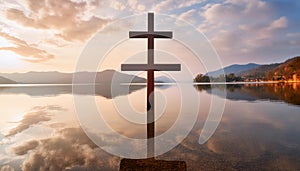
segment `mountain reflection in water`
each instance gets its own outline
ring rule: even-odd
[[[300,83],[277,83],[271,84],[267,83],[259,84],[254,84],[250,83],[252,84],[227,84],[226,87],[227,94],[226,98],[232,100],[244,100],[248,101],[263,100],[278,101],[282,101],[287,103],[296,105],[300,105]],[[215,95],[218,95],[218,92],[223,90],[224,86],[216,85],[211,86],[209,85],[195,85],[195,88],[200,91],[206,90],[208,93],[212,93],[211,89],[212,87],[219,90],[218,91],[214,91]]]
[[[156,157],[157,160],[170,161],[184,161],[188,170],[284,170],[300,170],[300,127],[299,84],[242,84],[240,85],[227,85],[227,96],[225,108],[221,122],[213,136],[204,144],[199,144],[198,140],[210,107],[210,101],[211,97],[224,98],[217,93],[224,90],[222,86],[214,85],[213,89],[217,91],[211,91],[211,86],[205,85],[190,85],[191,89],[200,96],[200,106],[196,123],[187,137],[171,151]],[[94,144],[80,127],[73,105],[72,86],[24,86],[22,87],[0,87],[0,94],[1,111],[0,120],[0,170],[106,170],[119,170],[122,158],[109,154]],[[112,128],[129,137],[142,137],[146,132],[146,127],[142,125],[137,126],[131,123],[121,122],[112,108],[112,100],[127,95],[132,101],[132,106],[139,105],[140,109],[145,107],[144,101],[140,100],[145,98],[145,86],[141,86],[126,86],[114,95],[111,94],[111,89],[104,86],[99,88],[95,94],[97,103],[107,106],[105,117]],[[172,102],[180,97],[176,93],[176,85],[155,89],[166,95],[167,104],[166,111],[171,113],[163,113],[168,117],[161,117],[156,123],[156,133],[165,131],[176,120],[177,114],[173,113],[175,107]],[[105,145],[113,148],[113,144],[122,144],[118,138],[97,130]],[[76,92],[81,95],[94,96],[92,92],[84,90]]]
[[[101,96],[106,98],[111,99],[115,97],[129,94],[140,89],[145,88],[145,85],[117,85],[111,86],[111,84],[91,85],[75,85],[73,86],[68,84],[64,85],[55,85],[47,84],[45,85],[26,85],[10,87],[0,87],[0,93],[3,94],[26,94],[32,96],[55,96],[65,94],[71,94],[73,93],[79,95],[90,95]]]

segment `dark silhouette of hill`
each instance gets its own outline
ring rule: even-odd
[[[276,63],[275,64],[263,65],[257,66],[259,67],[254,68],[244,71],[243,71],[239,73],[236,74],[239,76],[249,78],[266,78],[266,73],[269,71],[274,69],[280,65],[281,64]]]
[[[53,71],[55,72],[38,72],[16,73],[0,73],[0,75],[9,79],[14,80],[19,83],[32,84],[71,84],[73,78],[73,73],[64,73]],[[96,83],[109,83],[109,85],[112,81],[120,83],[131,83],[129,82],[138,83],[144,83],[147,81],[143,78],[132,75],[125,74],[114,70],[103,70],[105,71],[97,72],[98,73],[92,72],[80,72],[74,73],[77,79],[76,78],[76,83],[80,84],[81,83],[87,84],[90,83],[94,83],[94,79]]]
[[[253,63],[249,63],[247,64],[236,64],[230,65],[226,67],[223,68],[225,75],[232,73],[235,73],[233,74],[238,75],[238,73],[248,70],[255,68],[261,65]],[[211,76],[213,77],[217,77],[221,75],[222,73],[222,69],[220,69],[218,70],[206,73],[205,75]]]
[[[1,76],[0,77],[0,84],[16,84],[17,82],[6,78]]]
[[[23,73],[1,74],[14,79],[18,81],[18,83],[33,84],[50,84],[46,86],[33,85],[31,86],[5,87],[1,87],[0,92],[3,94],[27,94],[31,96],[53,96],[61,94],[70,94],[91,95],[102,96],[107,98],[111,98],[122,95],[126,95],[145,87],[145,85],[134,85],[127,84],[122,86],[121,83],[145,83],[146,79],[132,75],[125,74],[112,70],[107,70],[95,73],[89,72],[68,73],[52,72],[33,72]],[[76,77],[74,88],[72,85],[73,76]],[[54,84],[71,84],[69,85],[63,85],[59,86]],[[93,85],[95,79],[96,86]],[[9,82],[7,80],[6,84]]]
[[[173,79],[167,76],[160,76],[155,78],[155,82],[160,83],[173,83],[177,82]]]

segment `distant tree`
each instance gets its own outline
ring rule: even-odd
[[[225,76],[226,82],[233,82],[244,81],[242,77],[238,76],[234,76],[236,75],[233,73],[231,73]]]
[[[224,74],[220,74],[222,75],[218,75],[220,76],[216,78],[216,81],[221,82],[226,82],[226,76]]]
[[[194,82],[222,82],[226,81],[227,82],[233,82],[244,81],[244,79],[243,78],[239,76],[235,76],[234,72],[229,74],[224,76],[225,75],[221,75],[218,77],[210,77],[202,74],[198,74],[194,79]]]
[[[233,82],[235,80],[235,76],[234,73],[229,73],[231,74],[226,75],[226,82]]]
[[[210,78],[207,76],[202,74],[198,74],[194,79],[194,82],[210,82]]]

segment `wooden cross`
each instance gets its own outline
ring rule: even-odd
[[[181,71],[181,64],[154,64],[154,38],[172,38],[172,32],[164,31],[154,31],[154,13],[148,13],[148,31],[129,31],[129,38],[148,38],[148,64],[121,64],[121,71],[147,71],[147,140],[148,138],[147,147],[147,157],[154,156],[154,140],[155,134],[154,111],[154,75],[154,71]]]

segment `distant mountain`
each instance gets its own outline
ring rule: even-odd
[[[258,67],[243,71],[239,73],[237,73],[237,75],[245,78],[253,78],[257,79],[258,78],[262,79],[266,78],[266,73],[269,71],[274,69],[280,65],[281,64],[276,63],[275,64],[263,65],[258,66]]]
[[[227,78],[230,77],[230,76],[234,78],[233,81],[237,81],[236,77],[237,79],[238,77],[238,81],[266,81],[270,80],[279,81],[288,81],[299,82],[300,80],[300,56],[299,56],[289,59],[282,63],[277,63],[261,65],[257,64],[251,63],[244,65],[240,65],[236,64],[228,66],[223,69],[225,73],[227,82],[231,82],[227,80]],[[223,77],[219,77],[222,73],[222,69],[206,73],[204,76],[202,74],[198,74],[195,78],[196,78],[202,75],[202,77],[207,77],[207,79],[210,79],[206,76],[212,76],[214,80],[214,81],[218,81],[219,79]],[[206,82],[204,81],[195,81],[198,82]]]
[[[93,83],[95,74],[96,74],[95,82],[97,83],[106,84],[104,83],[109,83],[109,84],[113,82],[116,83],[145,83],[146,81],[146,79],[134,75],[130,75],[113,70],[103,70],[105,71],[95,73],[87,72],[81,72],[75,73],[75,77],[79,78],[78,79],[76,83]]]
[[[73,73],[48,72],[28,72],[26,73],[0,73],[0,76],[13,80],[17,81],[18,83],[33,84],[71,84],[73,79]],[[112,81],[120,83],[127,83],[131,82],[138,83],[144,83],[147,81],[143,78],[132,75],[125,74],[114,70],[106,70],[104,71],[95,73],[91,72],[80,72],[74,73],[74,74],[77,79],[76,83],[93,83],[95,79],[96,84],[97,83],[112,83]]]
[[[240,73],[244,71],[252,69],[257,67],[261,65],[253,63],[249,63],[247,64],[236,64],[228,66],[223,68],[225,75],[232,73],[235,73],[233,74],[238,75],[238,73]],[[221,75],[222,73],[222,69],[220,69],[218,70],[206,73],[205,75],[211,76],[213,77],[217,77]]]
[[[14,81],[6,78],[5,77],[1,77],[0,75],[0,84],[14,84],[18,83]]]
[[[155,82],[160,83],[173,83],[177,82],[173,79],[169,77],[165,76],[160,76],[155,78]]]
[[[253,79],[260,80],[284,80],[282,81],[299,79],[300,73],[300,56],[289,59],[282,63],[278,63],[266,65],[262,65],[258,67],[238,73],[238,76],[240,76],[244,78],[249,80]]]

